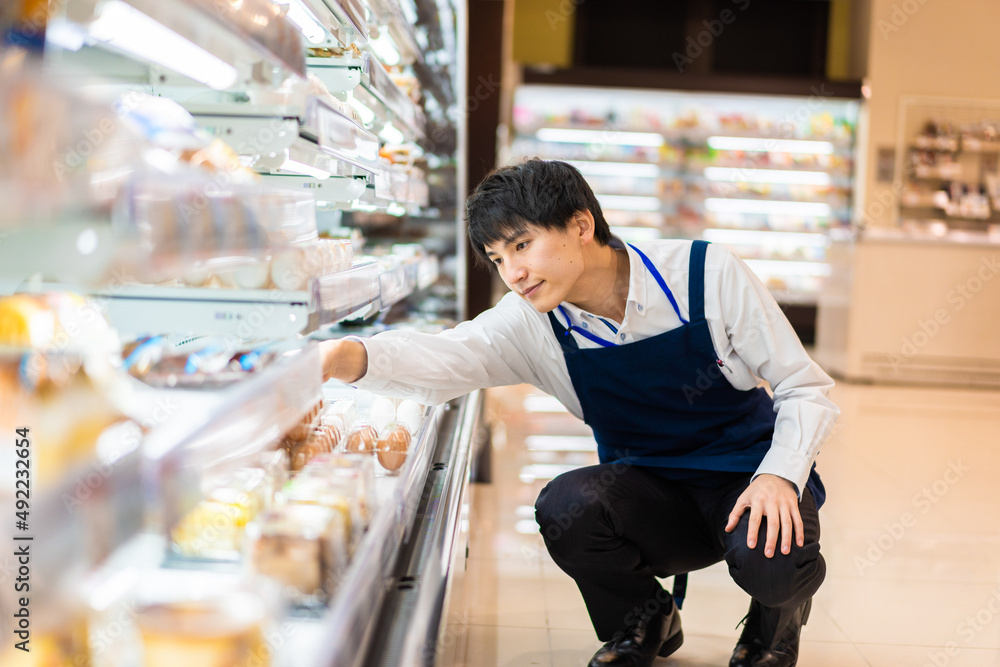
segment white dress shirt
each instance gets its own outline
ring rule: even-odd
[[[736,389],[749,390],[765,379],[772,389],[777,417],[772,444],[755,474],[770,473],[794,482],[801,496],[812,465],[840,410],[826,396],[835,383],[808,355],[771,294],[746,265],[722,245],[709,244],[705,264],[705,314],[723,375]],[[559,399],[574,416],[583,416],[562,352],[546,314],[540,313],[525,299],[511,291],[496,306],[448,331],[430,334],[401,330],[381,333],[362,341],[368,353],[368,371],[355,385],[372,393],[411,398],[429,405],[444,402],[478,388],[529,383]],[[610,342],[627,344],[682,326],[668,299],[635,251],[626,245],[630,268],[628,298],[623,322],[598,317],[564,301],[562,305],[574,325]],[[688,285],[691,241],[659,240],[635,244],[648,256],[672,292],[685,319],[690,319]],[[579,348],[596,348],[600,345],[574,332]],[[561,312],[554,313],[564,327],[567,323]]]

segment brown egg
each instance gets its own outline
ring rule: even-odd
[[[344,449],[348,452],[372,452],[376,449],[377,434],[374,428],[370,425],[365,424],[358,427],[347,436]]]
[[[401,425],[393,425],[386,435],[378,441],[376,450],[379,463],[389,471],[395,471],[401,468],[405,462],[408,448],[411,440],[409,432]]]
[[[314,440],[310,440],[306,442],[295,446],[291,449],[290,453],[291,471],[298,471],[305,467],[313,457],[323,451]]]

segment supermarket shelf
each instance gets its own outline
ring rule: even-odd
[[[242,12],[209,0],[178,0],[169,4],[152,0],[121,0],[126,4],[220,60],[234,70],[211,77],[214,88],[236,90],[247,88],[254,82],[268,84],[291,77],[303,79],[306,75],[303,45],[299,29],[286,18],[276,6],[257,0],[247,0]],[[105,33],[117,35],[106,43],[108,47],[156,64],[193,79],[200,80],[210,67],[206,64],[201,74],[179,53],[155,52],[150,48],[151,40],[144,43],[122,37],[122,31],[135,30],[135,17],[126,10],[102,8],[102,14],[97,14],[97,3],[72,0],[66,12],[82,30],[87,31],[101,45]]]
[[[434,408],[418,434],[391,498],[379,510],[357,549],[342,585],[325,615],[320,620],[290,619],[297,640],[278,652],[279,659],[297,667],[355,667],[369,663],[365,656],[382,649],[373,641],[384,636],[373,622],[387,604],[395,601],[390,586],[395,587],[397,571],[418,547],[422,553],[444,553],[448,533],[437,526],[432,531],[426,527],[427,491],[448,489],[443,498],[448,517],[454,514],[455,486],[464,484],[467,474],[468,448],[474,432],[482,393],[475,392],[448,405]],[[429,615],[417,619],[417,626],[432,621],[433,617]],[[392,664],[420,664],[411,661]],[[446,576],[445,570],[436,573]]]
[[[44,617],[46,607],[64,585],[70,584],[73,577],[95,565],[141,530],[144,516],[142,477],[142,458],[139,451],[142,435],[138,425],[128,422],[110,427],[102,434],[96,456],[65,471],[56,482],[48,486],[32,485],[27,531],[14,532],[14,518],[5,523],[0,533],[6,544],[21,544],[14,538],[39,537],[45,548],[32,551],[32,599],[42,606],[32,611]],[[13,472],[9,490],[0,494],[14,512]],[[0,606],[11,610],[15,605],[5,606],[4,597],[13,594],[13,585],[0,592]],[[13,458],[1,457],[9,470],[15,469]],[[14,457],[14,448],[9,447],[9,456]]]
[[[143,446],[145,485],[151,496],[151,508],[159,508],[159,514],[149,518],[166,535],[179,520],[201,500],[200,479],[206,471],[237,465],[272,447],[301,417],[303,412],[321,393],[321,364],[318,346],[310,345],[299,351],[294,351],[271,366],[226,389],[200,391],[160,390],[162,396],[188,402],[182,419],[173,420],[151,434]]]
[[[462,502],[468,481],[472,446],[478,425],[482,392],[478,391],[466,398],[455,420],[457,426],[450,438],[438,438],[439,448],[434,457],[436,463],[428,475],[413,531],[413,538],[404,545],[393,575],[392,584],[380,618],[375,624],[377,636],[385,638],[368,657],[367,664],[382,667],[435,664],[435,651],[440,645],[445,602],[456,537],[461,519]]]
[[[377,166],[379,142],[377,137],[354,120],[315,97],[310,97],[301,105],[276,106],[272,108],[240,104],[186,105],[202,127],[224,140],[239,154],[253,156],[255,160],[251,167],[264,172],[279,172],[286,163],[286,158],[335,175],[353,175],[342,171],[334,161],[341,162],[372,172]]]
[[[366,53],[360,58],[307,58],[308,69],[321,79],[333,93],[352,91],[355,98],[375,113],[378,125],[392,122],[408,141],[419,141],[425,137],[426,118],[423,112],[392,80],[378,61]]]

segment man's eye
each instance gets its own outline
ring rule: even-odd
[[[526,241],[522,241],[516,245],[516,250],[520,250],[527,246],[528,242]]]
[[[494,265],[499,266],[501,262],[501,259],[499,258],[495,258],[497,259],[493,259],[492,262]]]

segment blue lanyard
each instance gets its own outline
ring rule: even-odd
[[[684,325],[690,322],[682,316],[678,305],[673,295],[660,274],[646,255],[633,245],[628,244],[639,256],[648,270],[667,297],[679,319]],[[557,307],[567,321],[565,335],[569,335],[571,331],[575,331],[584,337],[604,347],[616,347],[615,343],[606,341],[584,329],[574,326],[569,315],[562,305]],[[616,329],[603,318],[598,318],[610,328],[617,333]]]
[[[676,301],[673,295],[660,274],[646,255],[641,252],[638,248],[631,244],[629,244],[632,248],[640,257],[647,269],[652,275],[667,297],[679,319],[684,324],[690,323],[682,316]]]
[[[588,331],[573,325],[569,316],[563,306],[559,305],[558,308],[565,318],[567,322],[567,326],[564,335],[569,335],[571,331],[575,331],[584,337],[604,347],[616,347],[615,343],[606,341],[593,334]]]

